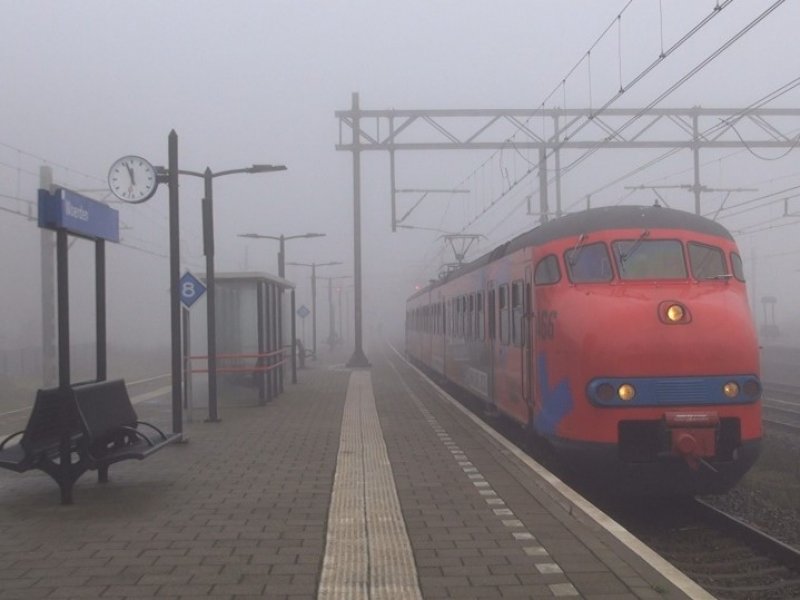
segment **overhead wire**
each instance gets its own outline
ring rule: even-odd
[[[573,137],[620,98],[623,94],[637,84],[668,57],[705,27],[714,18],[734,0],[725,0],[717,4],[712,10],[666,50],[661,52],[658,57],[632,78],[627,85],[623,86],[600,107],[590,113],[586,119],[561,139],[558,144],[545,155],[545,161],[563,146],[569,139]],[[585,153],[561,171],[562,175],[568,173],[601,147],[601,143]],[[631,4],[631,0],[609,24],[595,43],[586,54],[590,53],[592,49],[614,25],[622,14]],[[649,106],[623,125],[623,129],[664,98],[663,94]],[[700,69],[696,69],[681,80],[673,89],[669,90],[667,95],[679,87]],[[547,96],[541,106],[544,106],[547,101],[563,84],[559,83]],[[507,195],[507,191],[492,202],[488,208],[493,207]],[[467,225],[467,227],[487,213],[486,209]],[[572,69],[564,80],[583,62],[583,57]],[[536,169],[530,168],[520,179],[527,177]],[[748,30],[766,16],[764,15],[749,26]],[[611,138],[619,134],[621,129],[612,133]],[[786,1],[779,0],[776,5]],[[740,32],[739,37],[744,34]]]

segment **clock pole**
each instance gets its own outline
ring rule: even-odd
[[[178,182],[178,136],[174,129],[170,133],[168,139],[168,169],[170,276],[171,352],[172,408],[173,431],[181,434],[183,429],[182,400],[182,366],[180,288],[179,191]]]

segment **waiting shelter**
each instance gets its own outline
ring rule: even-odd
[[[259,403],[264,404],[283,392],[287,371],[296,383],[295,334],[295,295],[293,282],[264,272],[215,273],[216,298],[217,382],[219,395],[222,399],[249,396],[248,389],[257,390]],[[196,354],[185,348],[187,374],[208,372],[206,355]],[[194,318],[188,328],[192,339],[203,337],[205,320]],[[206,281],[202,273],[199,278]]]

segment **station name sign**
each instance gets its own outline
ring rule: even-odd
[[[38,202],[38,226],[44,228],[58,230],[64,230],[72,234],[96,240],[100,239],[113,242],[119,242],[119,222],[118,211],[92,199],[63,188],[58,188],[52,193],[43,189],[39,189]]]

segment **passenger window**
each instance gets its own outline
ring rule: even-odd
[[[685,261],[681,242],[677,240],[647,240],[640,238],[636,240],[621,240],[613,242],[612,249],[620,277],[624,280],[665,279],[685,279],[687,275]]]
[[[735,253],[731,253],[730,257],[733,269],[733,274],[736,279],[743,282],[745,281],[745,279],[742,260],[739,254]]]
[[[726,267],[724,254],[720,248],[693,242],[688,243],[690,263],[694,277],[698,280],[705,280],[728,275]]]
[[[509,328],[510,315],[508,294],[509,288],[508,284],[505,284],[499,287],[499,302],[498,300],[500,317],[500,340],[502,344],[507,345],[509,344]]]
[[[488,334],[490,339],[496,339],[496,299],[495,289],[490,289],[488,297]]]
[[[534,278],[534,283],[537,285],[547,285],[557,283],[561,277],[557,256],[551,255],[540,260],[536,267]]]
[[[595,243],[579,246],[567,251],[564,256],[570,280],[575,283],[610,282],[613,276],[607,249],[604,243]]]
[[[522,279],[512,283],[511,296],[512,330],[512,344],[519,348],[522,344],[522,331],[523,299],[522,295],[523,285]]]
[[[483,294],[482,292],[478,292],[476,296],[476,335],[478,340],[484,340],[485,336],[484,325],[484,317]]]
[[[466,320],[467,329],[466,336],[468,340],[473,339],[472,328],[473,330],[473,324],[475,320],[475,296],[471,294],[467,297],[467,322]]]

